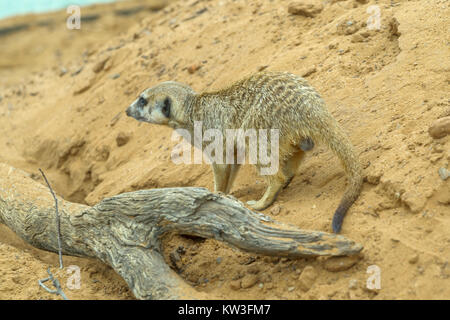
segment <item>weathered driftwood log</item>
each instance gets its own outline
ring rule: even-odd
[[[243,250],[260,254],[293,257],[352,255],[361,251],[362,246],[342,236],[321,232],[300,230],[296,228],[280,224],[261,214],[245,208],[242,203],[231,197],[214,194],[203,188],[169,188],[163,189],[145,190],[121,194],[104,200],[92,207],[58,199],[61,227],[63,253],[69,255],[95,257],[114,268],[125,280],[136,297],[142,299],[199,299],[207,297],[184,282],[165,262],[161,252],[161,237],[170,232],[217,239]],[[6,224],[18,235],[33,246],[56,253],[58,249],[55,215],[54,200],[47,187],[31,179],[27,173],[4,164],[0,164],[0,223]]]

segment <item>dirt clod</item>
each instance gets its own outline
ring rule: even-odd
[[[326,260],[324,264],[324,268],[329,271],[332,272],[338,272],[347,270],[354,266],[360,259],[360,257],[358,256],[353,256],[351,257],[333,257]]]
[[[428,131],[431,137],[438,139],[442,138],[449,134],[450,134],[450,117],[444,117],[434,121],[431,126],[430,126]]]
[[[243,289],[247,289],[252,287],[257,283],[259,279],[257,275],[251,274],[245,276],[244,277],[241,281],[241,286]]]
[[[304,1],[299,1],[293,2],[288,5],[288,12],[291,14],[295,15],[299,15],[307,17],[314,17],[318,14],[323,10],[323,7],[319,2],[310,0],[302,0]]]
[[[124,132],[119,132],[119,133],[116,138],[116,143],[118,147],[124,146],[124,145],[128,143],[131,137],[130,135]]]
[[[300,288],[304,291],[308,291],[313,285],[317,277],[317,273],[313,266],[306,266],[300,275],[298,280],[298,284]]]

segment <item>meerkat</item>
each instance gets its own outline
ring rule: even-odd
[[[175,129],[182,128],[193,133],[194,121],[201,121],[204,129],[219,129],[222,133],[227,129],[279,129],[279,169],[275,174],[264,176],[267,186],[264,195],[257,201],[249,201],[250,206],[256,210],[263,210],[272,204],[280,191],[288,185],[297,172],[306,152],[312,149],[317,142],[325,143],[340,159],[348,177],[349,184],[334,214],[332,222],[332,230],[336,233],[340,232],[345,214],[358,197],[361,191],[363,180],[362,170],[358,158],[348,137],[336,120],[326,108],[323,100],[313,87],[303,78],[287,72],[259,72],[243,79],[221,90],[211,92],[197,93],[188,85],[172,81],[164,82],[143,91],[139,96],[126,110],[127,115],[139,121],[168,126]],[[239,169],[240,164],[224,164],[212,163],[214,178],[214,191],[228,193]],[[258,169],[261,164],[255,164]]]

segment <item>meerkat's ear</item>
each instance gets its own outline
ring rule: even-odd
[[[164,99],[162,110],[161,110],[164,116],[168,118],[170,117],[171,111],[172,102],[169,96]]]

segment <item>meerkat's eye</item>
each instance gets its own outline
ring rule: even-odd
[[[142,108],[143,107],[146,105],[147,105],[148,101],[145,98],[141,97],[138,100],[138,107]]]
[[[165,117],[169,118],[170,115],[171,101],[169,97],[166,97],[164,101],[164,104],[162,109],[162,113],[163,113]]]

